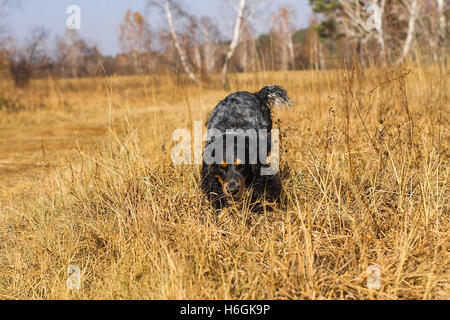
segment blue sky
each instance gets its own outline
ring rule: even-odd
[[[99,46],[104,54],[114,54],[119,51],[118,36],[118,27],[124,16],[127,9],[138,10],[144,13],[146,6],[146,0],[21,0],[21,7],[13,10],[8,16],[6,21],[9,26],[10,33],[15,37],[22,40],[27,38],[31,30],[42,26],[51,33],[52,37],[64,34],[68,16],[66,12],[68,5],[78,5],[81,9],[81,28],[79,32],[82,37]],[[228,38],[231,31],[226,28],[233,14],[226,6],[226,0],[178,0],[188,11],[197,16],[207,15],[213,17],[223,32],[223,36]],[[288,5],[296,11],[296,27],[303,27],[307,25],[311,11],[308,5],[308,0],[271,0],[257,16],[254,25],[258,33],[267,32],[271,24],[269,14],[281,5]],[[148,19],[153,29],[158,29],[163,25],[158,11],[154,10],[148,13]]]

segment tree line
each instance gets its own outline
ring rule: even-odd
[[[270,32],[259,36],[254,29],[255,22],[262,16],[267,17],[267,1],[247,0],[225,0],[224,4],[234,13],[227,23],[229,30],[221,30],[219,22],[208,16],[199,17],[187,11],[180,0],[148,0],[146,13],[128,10],[119,26],[118,40],[121,46],[121,53],[114,56],[104,56],[96,45],[82,39],[75,30],[67,30],[64,36],[51,39],[49,33],[42,29],[35,29],[22,47],[8,36],[0,21],[0,66],[4,76],[11,76],[17,86],[26,86],[32,77],[84,77],[88,76],[183,73],[198,84],[216,73],[224,84],[229,72],[282,71],[308,69],[322,70],[342,67],[345,62],[357,58],[364,66],[401,63],[408,59],[424,62],[438,61],[445,65],[448,52],[448,35],[449,0],[308,0],[313,12],[307,28],[297,30],[298,20],[294,9],[281,5],[273,12],[269,13]],[[164,22],[164,27],[157,30],[153,28],[146,18],[151,10],[158,12]],[[0,0],[0,18],[8,12],[17,1]]]

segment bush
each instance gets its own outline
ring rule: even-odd
[[[11,61],[9,67],[10,73],[13,79],[14,83],[16,87],[20,87],[22,88],[28,86],[29,83],[32,75],[32,66],[28,61],[24,59],[21,59],[17,62]]]

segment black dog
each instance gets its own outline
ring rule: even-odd
[[[267,162],[267,158],[272,149],[271,137],[272,127],[271,107],[281,103],[290,106],[290,100],[285,90],[278,86],[266,86],[257,93],[241,92],[233,93],[220,102],[212,112],[206,124],[208,128],[208,136],[203,157],[203,164],[201,174],[201,188],[216,209],[227,207],[231,203],[240,199],[245,188],[253,188],[252,205],[264,199],[270,202],[278,202],[282,188],[279,172],[265,173],[270,166]],[[263,207],[258,205],[252,209],[259,212]],[[252,136],[249,132],[257,134]]]

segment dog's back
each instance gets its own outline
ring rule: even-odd
[[[217,129],[223,132],[230,129],[267,129],[268,132],[272,129],[271,108],[273,104],[277,105],[281,103],[290,105],[290,101],[285,90],[278,86],[266,86],[257,93],[243,92],[237,92],[228,96],[218,104],[210,115],[207,124],[208,129]]]
[[[241,129],[245,130],[250,129],[264,129],[271,130],[271,125],[270,110],[264,107],[263,103],[259,100],[257,96],[248,92],[237,92],[228,96],[218,104],[211,114],[207,122],[208,129],[217,129],[223,132],[230,129]]]

